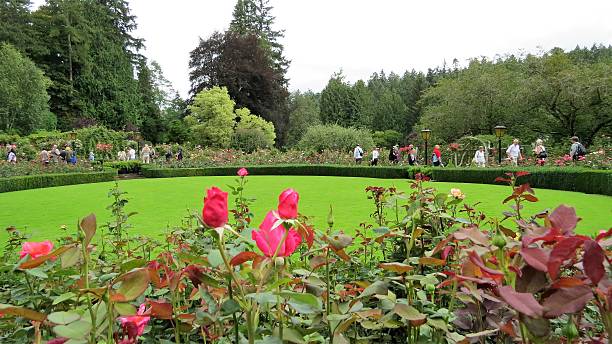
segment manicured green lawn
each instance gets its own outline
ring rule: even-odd
[[[312,217],[315,224],[320,227],[325,226],[329,205],[333,204],[336,227],[351,232],[362,222],[367,222],[373,208],[364,191],[366,186],[395,186],[407,192],[411,192],[408,181],[337,177],[257,176],[250,176],[246,191],[247,196],[257,197],[253,209],[258,225],[267,211],[276,207],[278,194],[285,188],[292,187],[300,193],[300,212]],[[30,190],[0,194],[0,225],[3,229],[13,224],[19,228],[27,227],[32,240],[53,239],[63,235],[60,226],[65,225],[73,231],[78,219],[92,212],[97,214],[99,223],[106,222],[109,212],[105,208],[111,201],[108,197],[108,191],[114,183],[99,183]],[[178,225],[189,210],[200,211],[205,190],[211,186],[218,186],[227,190],[226,184],[234,184],[235,177],[190,177],[166,179],[140,179],[120,181],[121,188],[128,192],[129,202],[125,210],[139,212],[130,220],[134,227],[132,231],[160,238],[167,226]],[[579,216],[583,218],[579,226],[579,233],[593,234],[612,225],[612,197],[551,190],[536,190],[536,195],[542,201],[526,206],[525,214],[530,214],[547,209],[552,209],[561,203],[576,207]],[[509,193],[509,186],[450,183],[433,183],[439,190],[447,192],[453,187],[459,188],[467,195],[466,203],[483,202],[477,207],[490,216],[501,216],[501,212],[508,208],[500,203]],[[0,234],[0,244],[4,245],[7,235],[4,230]]]

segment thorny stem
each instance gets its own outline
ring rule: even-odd
[[[89,268],[90,258],[89,253],[85,244],[84,238],[81,242],[82,253],[84,258],[83,271],[83,275],[82,277],[84,281],[84,286],[85,290],[89,290]],[[90,333],[90,340],[95,343],[95,336],[97,327],[96,316],[95,312],[93,311],[91,298],[88,291],[86,295],[87,301],[87,306],[91,319],[92,325],[92,329]]]

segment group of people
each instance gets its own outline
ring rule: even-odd
[[[405,147],[399,148],[398,144],[390,148],[389,155],[389,161],[394,164],[398,164],[401,160],[401,153],[406,154],[409,165],[418,165],[418,157],[416,148],[412,144]],[[511,145],[509,145],[506,151],[507,161],[513,166],[517,166],[519,162],[523,160],[523,154],[521,148],[519,139],[514,139]],[[575,161],[580,160],[586,153],[585,147],[581,144],[578,137],[575,136],[571,138],[571,145],[569,155]],[[548,156],[546,148],[542,140],[538,138],[532,151],[536,159],[537,165],[544,165]],[[479,146],[474,155],[473,162],[477,167],[486,167],[487,161],[487,155],[484,146]],[[435,145],[431,157],[431,164],[434,166],[444,166],[442,159],[442,153],[439,145]],[[360,144],[357,144],[353,151],[353,156],[356,164],[362,164],[365,153]],[[371,153],[370,166],[377,166],[380,159],[381,149],[378,147],[374,147]]]

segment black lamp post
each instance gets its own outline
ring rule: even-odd
[[[507,128],[504,126],[499,125],[494,128],[495,130],[495,134],[498,139],[498,164],[502,165],[501,164],[502,156],[501,143],[501,139],[505,134],[505,132]]]
[[[133,138],[137,143],[137,157],[140,153],[140,145],[142,140],[142,136],[140,132],[137,131],[133,133]]]
[[[431,134],[431,130],[427,129],[423,129],[422,131],[421,129],[421,136],[422,138],[425,142],[425,165],[428,165],[428,142],[430,138]]]

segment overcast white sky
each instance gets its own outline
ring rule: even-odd
[[[426,71],[428,67],[440,66],[445,60],[449,65],[455,57],[463,64],[472,57],[546,50],[558,46],[569,50],[577,45],[590,46],[594,43],[612,44],[612,0],[525,0],[505,1],[483,0],[435,0],[419,1],[397,0],[271,0],[277,28],[286,30],[284,42],[286,55],[292,62],[288,74],[291,89],[320,91],[326,84],[331,74],[342,68],[349,80],[366,79],[373,73],[382,69],[399,73],[412,69]],[[207,38],[214,30],[227,30],[236,0],[129,0],[133,14],[137,16],[138,29],[135,35],[146,40],[146,56],[159,62],[166,76],[184,97],[189,89],[188,72],[189,52],[196,47],[199,37]],[[35,5],[45,0],[34,0]]]

